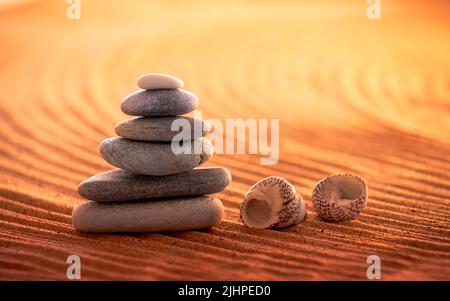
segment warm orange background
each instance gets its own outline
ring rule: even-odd
[[[397,280],[424,279],[450,279],[450,17],[449,1],[382,1],[382,20],[370,22],[366,17],[366,1],[156,1],[82,0],[81,20],[71,21],[66,18],[66,0],[44,1],[0,1],[0,242],[0,279],[65,279],[66,256],[74,254],[82,256],[82,279],[366,279],[366,257],[374,253],[382,258],[382,279]],[[73,206],[83,201],[76,191],[79,182],[96,173],[111,168],[98,154],[99,141],[114,134],[114,124],[127,117],[119,109],[121,98],[136,89],[135,79],[143,72],[166,72],[183,78],[187,88],[199,95],[204,118],[281,118],[281,161],[275,166],[259,166],[259,157],[217,155],[207,164],[228,166],[233,175],[233,183],[225,192],[218,194],[226,208],[225,222],[210,230],[168,234],[100,235],[79,234],[72,229],[70,216]],[[307,201],[310,217],[304,224],[280,231],[247,229],[240,223],[238,209],[244,193],[257,180],[268,175],[280,175],[291,181]],[[340,170],[362,175],[369,184],[370,200],[364,213],[358,220],[332,224],[319,220],[312,209],[311,191],[316,181]]]

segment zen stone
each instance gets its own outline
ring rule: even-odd
[[[87,199],[99,202],[109,202],[128,201],[166,197],[188,196],[210,194],[216,193],[224,190],[231,183],[231,174],[227,169],[219,167],[205,167],[173,175],[163,176],[147,176],[119,169],[107,171],[96,175],[86,180],[79,185],[78,190],[79,194]]]
[[[136,118],[120,122],[115,129],[117,135],[128,139],[148,141],[163,141],[170,142],[177,135],[181,132],[188,135],[190,140],[199,138],[204,136],[211,131],[211,124],[207,121],[205,121],[188,117],[155,117],[151,118],[145,117]],[[171,130],[173,121],[177,121],[174,124],[174,131]],[[175,126],[180,123],[182,127]]]
[[[139,90],[125,97],[121,105],[122,111],[126,114],[136,116],[145,116],[149,117],[158,116],[173,116],[185,114],[193,111],[198,105],[198,97],[194,94],[188,91],[179,89],[170,90],[166,89],[164,90]]]
[[[125,203],[104,203],[104,204],[88,201],[75,207],[72,213],[72,222],[76,230],[84,232],[101,233],[142,232],[156,232],[179,231],[208,228],[219,224],[223,220],[224,210],[221,201],[214,197],[202,196],[193,198],[139,202]]]
[[[180,79],[176,77],[169,75],[161,73],[148,73],[139,77],[137,84],[140,88],[149,90],[158,89],[175,89],[184,87],[184,82]]]
[[[160,176],[179,173],[190,170],[200,165],[208,160],[213,153],[213,146],[206,138],[200,138],[189,142],[190,146],[185,153],[174,153],[172,149],[171,143],[149,142],[136,141],[123,138],[108,138],[101,143],[100,152],[105,161],[113,165],[120,168],[138,173],[147,175]]]

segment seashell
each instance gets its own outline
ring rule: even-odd
[[[344,173],[336,174],[323,179],[317,183],[313,191],[312,196],[313,205],[319,217],[326,221],[343,221],[357,218],[366,205],[368,197],[368,189],[364,180],[360,177],[356,175]]]
[[[282,228],[296,225],[304,221],[307,217],[307,211],[305,202],[300,195],[296,193],[295,187],[282,177],[272,176],[263,179],[254,184],[245,195],[240,210],[241,219],[245,225],[249,227],[262,229],[267,228]]]

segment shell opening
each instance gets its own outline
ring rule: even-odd
[[[326,183],[324,189],[322,196],[327,199],[331,203],[335,203],[340,206],[348,207],[352,205],[367,189],[364,182],[360,179],[356,177],[344,174],[341,174],[330,177]]]
[[[358,178],[345,176],[346,175],[338,175],[330,179],[331,184],[329,188],[335,191],[337,199],[354,200],[358,198],[363,193],[364,189],[364,183],[360,180]]]
[[[245,223],[251,227],[258,228],[264,228],[272,223],[273,216],[271,207],[267,201],[253,198],[247,201],[244,211],[245,215],[242,217],[245,218]]]
[[[244,199],[240,211],[241,219],[247,227],[263,229],[268,228],[284,228],[298,224],[306,219],[306,206],[300,195],[296,193],[295,188],[286,180],[280,177],[272,176],[261,180],[251,187],[248,192],[244,195]]]

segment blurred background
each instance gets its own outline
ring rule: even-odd
[[[450,1],[381,1],[381,20],[370,20],[366,13],[370,5],[364,0],[342,1],[208,1],[81,0],[79,19],[69,19],[67,12],[71,5],[64,0],[32,1],[2,0],[0,7],[0,279],[65,279],[66,257],[75,253],[83,259],[83,279],[197,279],[300,280],[343,279],[366,280],[367,256],[376,253],[382,260],[382,277],[387,280],[450,279]],[[127,118],[120,110],[120,101],[135,89],[137,76],[147,72],[165,72],[185,80],[185,88],[198,94],[203,118],[278,118],[280,122],[280,161],[274,166],[260,166],[258,155],[215,155],[207,165],[225,165],[233,174],[233,183],[219,196],[226,208],[225,222],[209,230],[178,233],[122,235],[90,235],[77,233],[72,229],[70,216],[73,206],[83,201],[76,191],[78,183],[96,173],[113,168],[102,160],[98,152],[99,141],[114,135],[114,124]],[[239,207],[243,195],[254,182],[268,175],[280,175],[291,181],[306,200],[310,216],[304,224],[281,231],[246,229],[239,220]],[[312,210],[311,191],[317,181],[330,174],[344,171],[359,174],[367,180],[370,192],[369,202],[362,216],[355,221],[333,224],[322,222]]]

